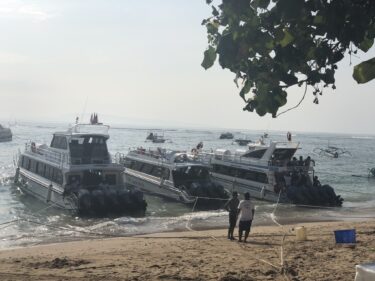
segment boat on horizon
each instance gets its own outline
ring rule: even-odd
[[[234,137],[234,135],[232,133],[228,132],[224,133],[222,133],[219,138],[220,139],[233,139]]]
[[[230,191],[237,191],[241,193],[249,192],[252,197],[257,199],[271,202],[290,203],[297,205],[328,207],[338,207],[342,205],[343,201],[342,196],[337,195],[332,187],[328,185],[321,185],[314,171],[315,162],[309,157],[305,159],[300,158],[299,160],[294,156],[299,147],[299,143],[289,141],[287,142],[276,142],[270,141],[267,145],[263,137],[258,143],[250,143],[246,149],[232,151],[225,149],[217,149],[213,152],[200,152],[196,155],[196,159],[207,165],[210,165],[213,179]]]
[[[64,132],[54,132],[50,146],[45,144],[39,145],[34,142],[26,143],[24,152],[19,154],[15,178],[15,182],[22,192],[37,198],[42,201],[53,206],[82,215],[90,215],[99,216],[113,214],[144,215],[147,205],[140,190],[126,188],[123,178],[124,167],[113,162],[107,147],[108,134],[109,126],[91,122],[91,124],[76,124]]]
[[[195,207],[203,209],[217,209],[223,207],[229,197],[229,195],[222,185],[216,183],[211,179],[208,166],[193,160],[186,152],[182,151],[168,150],[160,148],[147,150],[141,147],[130,151],[126,154],[117,154],[117,161],[125,167],[124,175],[126,184],[138,187],[142,190],[151,194],[159,196],[183,203],[188,204],[193,204]]]
[[[12,132],[10,128],[7,128],[3,127],[0,123],[0,142],[7,142],[12,141],[12,136],[13,138]]]

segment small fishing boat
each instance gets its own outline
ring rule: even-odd
[[[123,179],[123,166],[113,163],[107,147],[108,134],[109,126],[103,125],[97,122],[91,122],[91,124],[76,124],[67,131],[54,133],[50,146],[45,144],[39,145],[34,142],[27,143],[24,152],[20,153],[16,172],[15,181],[22,191],[58,208],[74,212],[80,215],[96,215],[119,214],[144,215],[147,205],[143,197],[143,193],[135,189],[126,188]]]
[[[11,128],[7,128],[3,127],[0,123],[0,142],[7,142],[12,141],[12,133],[10,129]]]
[[[153,142],[154,143],[163,143],[167,140],[162,136],[158,135],[155,133],[150,132],[147,136],[146,139],[147,142],[148,140]]]
[[[187,204],[193,204],[197,207],[202,208],[221,208],[229,197],[228,193],[223,186],[212,181],[208,167],[199,162],[193,160],[186,152],[169,150],[159,148],[147,150],[141,147],[130,151],[128,154],[117,154],[118,163],[125,165],[125,171],[124,176],[127,184],[141,188],[143,191]]]
[[[342,155],[346,155],[351,156],[351,153],[347,150],[345,148],[341,148],[333,146],[328,146],[326,147],[320,148],[318,147],[313,150],[314,153],[320,156],[324,156],[333,158],[337,158]]]
[[[230,191],[238,191],[242,193],[248,192],[256,199],[274,202],[293,203],[293,204],[311,206],[342,206],[343,199],[335,193],[332,187],[328,185],[321,185],[314,171],[314,162],[309,156],[305,159],[301,158],[297,160],[294,155],[299,147],[299,143],[289,142],[271,142],[267,145],[262,137],[259,142],[249,144],[247,149],[232,151],[225,149],[218,149],[214,152],[199,152],[197,156],[198,160],[205,164],[210,165],[212,177],[217,183],[221,184]]]

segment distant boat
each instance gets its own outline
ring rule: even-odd
[[[234,137],[234,135],[232,133],[228,132],[224,133],[222,133],[219,138],[222,139],[233,139]]]
[[[7,142],[12,141],[12,133],[10,129],[11,128],[7,128],[3,127],[0,123],[0,142]]]
[[[163,136],[158,135],[155,133],[150,132],[146,138],[146,141],[149,140],[153,142],[154,143],[163,143],[167,140],[163,138],[165,137]]]
[[[239,145],[241,146],[245,146],[252,142],[251,140],[247,139],[237,139],[233,141],[235,142]]]

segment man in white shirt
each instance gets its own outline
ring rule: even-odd
[[[241,200],[238,206],[239,222],[239,242],[242,242],[242,239],[243,231],[245,231],[244,243],[248,242],[247,241],[248,235],[249,235],[251,226],[255,211],[255,207],[253,203],[250,200],[250,194],[247,192],[244,194],[245,200]]]

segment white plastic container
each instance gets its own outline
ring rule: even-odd
[[[355,281],[371,281],[375,280],[375,263],[367,263],[369,264],[364,264],[356,265],[356,272]]]
[[[307,239],[307,232],[305,227],[303,226],[299,227],[297,227],[295,228],[296,238],[297,241],[306,241]]]

